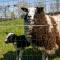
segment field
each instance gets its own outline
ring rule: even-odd
[[[8,58],[8,55],[10,56],[10,52],[13,54],[13,52],[15,52],[15,50],[12,44],[5,44],[4,40],[8,32],[9,33],[9,32],[14,32],[15,34],[20,35],[20,34],[24,34],[24,27],[21,27],[19,26],[21,24],[21,25],[25,23],[23,23],[23,20],[17,19],[16,20],[4,20],[4,21],[0,21],[0,60],[1,58],[4,58],[4,59],[1,60],[9,60],[7,59]],[[5,55],[5,56],[7,56],[7,57],[4,58],[4,54],[6,54],[7,53],[8,55]],[[11,58],[11,57],[10,58]]]
[[[7,34],[7,33],[12,32],[13,32],[18,35],[24,34],[24,26],[22,27],[18,25],[23,25],[24,23],[23,19],[18,19],[14,20],[10,20],[0,21],[0,60],[15,60],[16,56],[15,57],[16,51],[13,45],[11,44],[5,44],[4,40]],[[39,51],[34,52],[30,47],[29,49],[25,49],[23,55],[22,60],[41,60],[41,52]],[[50,55],[49,57],[50,59],[48,60],[60,60],[60,53],[58,51],[56,55],[55,53],[55,55],[51,57]],[[32,55],[33,55],[33,56],[32,57]]]

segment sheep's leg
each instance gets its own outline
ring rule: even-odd
[[[22,59],[23,51],[21,48],[19,55],[19,60],[21,60]]]
[[[16,48],[16,60],[21,60],[22,59],[23,49],[20,49]]]
[[[21,51],[17,50],[16,51],[16,60],[19,60],[19,52]]]
[[[48,54],[46,57],[46,60],[48,60]]]
[[[48,54],[47,56],[45,52],[42,52],[42,60],[48,60]]]
[[[45,52],[42,52],[42,60],[45,60]]]

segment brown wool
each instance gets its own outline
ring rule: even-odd
[[[50,17],[52,25],[53,25],[53,29],[52,27],[51,32],[49,32],[49,24],[47,22],[44,11],[39,12],[41,13],[36,13],[34,17],[34,25],[41,25],[39,26],[33,26],[32,31],[30,33],[32,37],[31,40],[32,38],[32,43],[36,44],[36,45],[41,47],[45,47],[45,49],[50,50],[51,50],[55,47],[56,41],[59,45],[60,41],[58,43],[57,38],[59,40],[58,34],[59,35],[57,32],[56,25],[53,24],[57,24],[56,23],[53,18]],[[44,26],[41,26],[42,25]]]

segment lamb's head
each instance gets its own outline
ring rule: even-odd
[[[17,36],[13,33],[8,33],[7,37],[6,35],[5,43],[14,43],[15,39],[15,36]]]

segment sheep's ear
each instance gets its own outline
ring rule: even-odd
[[[28,12],[28,9],[24,7],[20,8],[25,12]]]
[[[36,11],[37,9],[37,13],[39,13],[43,11],[44,11],[44,7],[37,7]]]

